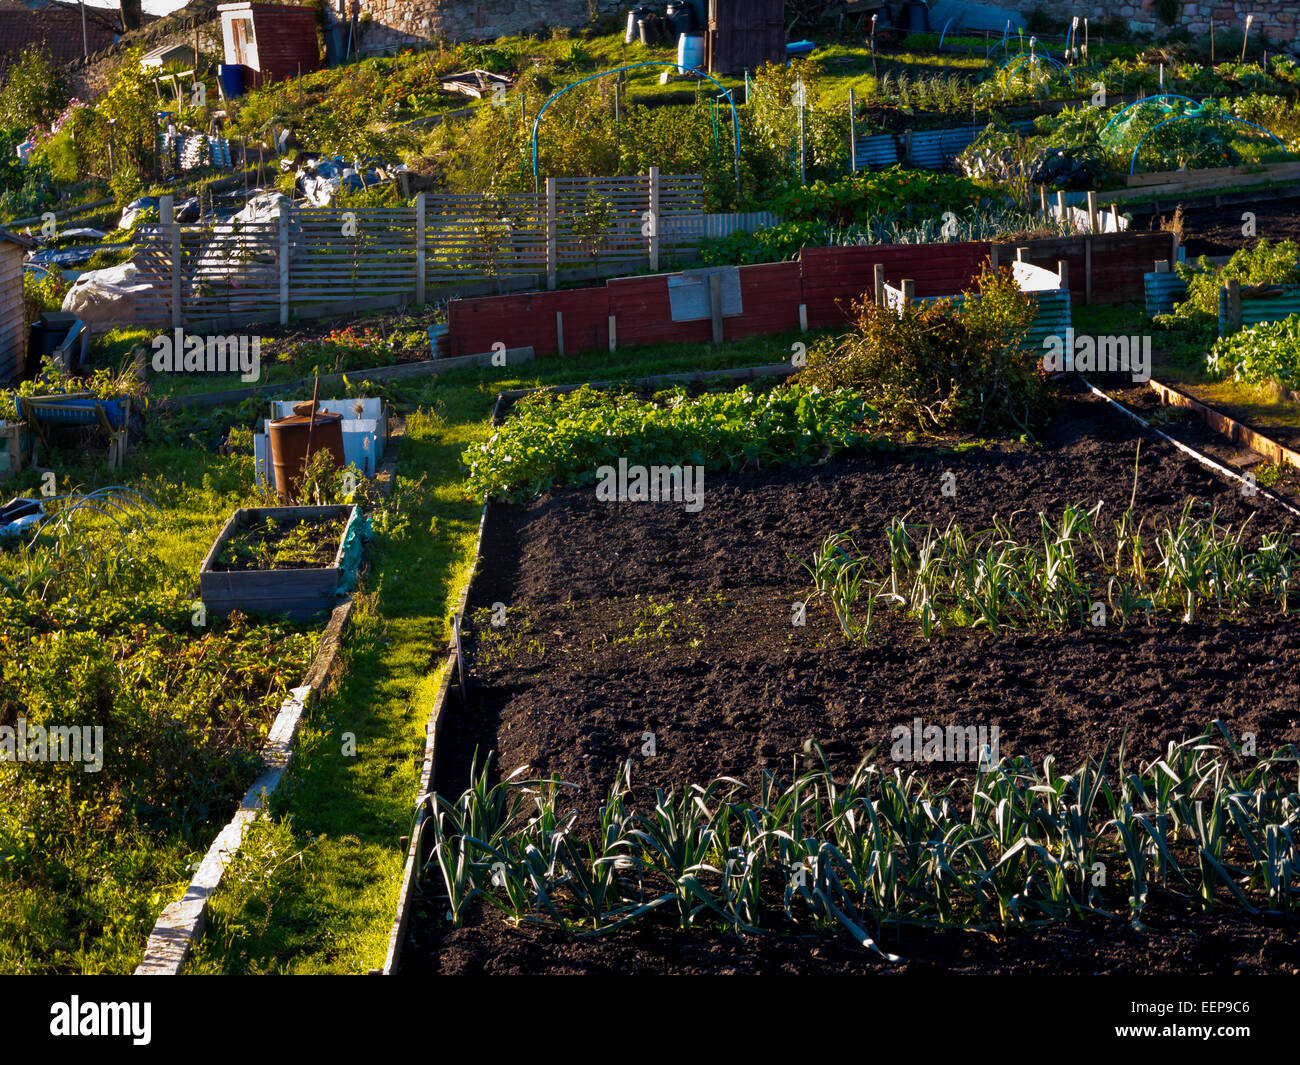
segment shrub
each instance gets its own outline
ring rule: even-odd
[[[70,97],[69,83],[63,70],[45,49],[37,49],[22,52],[8,70],[0,96],[0,127],[19,127],[26,129],[51,123],[67,103]]]
[[[64,296],[70,286],[56,269],[48,274],[35,270],[23,272],[23,290],[26,322],[29,326],[43,312],[60,310]]]
[[[1009,271],[995,271],[987,265],[978,280],[978,295],[968,294],[960,301],[915,302],[898,313],[865,300],[855,305],[856,330],[836,343],[810,349],[807,367],[796,376],[798,383],[825,389],[858,389],[889,424],[910,429],[1030,432],[1043,407],[1042,369],[1038,363],[1019,349],[1035,314],[1032,299],[1018,290]]]
[[[1237,280],[1244,285],[1271,284],[1288,284],[1300,282],[1300,270],[1297,266],[1297,245],[1289,240],[1273,244],[1261,239],[1254,247],[1239,249],[1224,266],[1216,266],[1203,256],[1193,265],[1179,264],[1177,268],[1179,275],[1188,285],[1187,299],[1176,305],[1170,314],[1157,316],[1156,322],[1167,327],[1191,327],[1208,337],[1216,332],[1220,289],[1228,280]]]

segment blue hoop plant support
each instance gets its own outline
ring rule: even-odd
[[[1070,88],[1074,88],[1074,74],[1070,74],[1070,68],[1051,56],[1044,56],[1037,52],[1028,52],[1024,56],[1013,56],[998,65],[998,74],[1007,65],[1014,61],[1015,66],[1005,73],[1009,77],[1030,60],[1046,60],[1061,70],[1070,80]],[[1005,86],[1002,90],[1002,99],[1006,100],[1006,89]]]
[[[543,104],[534,121],[531,140],[532,165],[535,193],[539,188],[538,157],[538,136],[541,119],[551,104],[562,95],[588,82],[610,75],[647,67],[670,67],[691,72],[709,80],[721,90],[732,111],[735,160],[736,195],[740,197],[740,145],[738,111],[730,92],[716,79],[704,72],[675,63],[662,61],[647,61],[610,69],[582,79],[553,94]]]
[[[1214,114],[1208,115],[1199,110],[1195,113],[1177,116],[1166,119],[1155,126],[1140,140],[1133,153],[1129,173],[1134,174],[1138,154],[1148,138],[1160,129],[1175,122],[1191,119],[1200,119],[1207,120],[1220,118],[1246,125],[1265,134],[1280,145],[1285,146],[1281,139],[1263,127],[1234,116]]]
[[[1143,98],[1127,105],[1122,108],[1107,122],[1098,135],[1099,138],[1104,136],[1107,130],[1123,115],[1131,109],[1165,100],[1174,99],[1181,100],[1191,104],[1199,109],[1199,102],[1191,98],[1176,93],[1163,93]],[[1170,105],[1161,103],[1167,109],[1173,109]]]

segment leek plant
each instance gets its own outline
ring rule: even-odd
[[[844,635],[858,642],[868,642],[877,601],[918,620],[924,639],[945,628],[983,627],[996,636],[1010,628],[1057,632],[1105,622],[1095,609],[1103,604],[1119,624],[1160,614],[1190,622],[1206,611],[1218,616],[1239,616],[1256,609],[1290,613],[1290,585],[1300,557],[1287,535],[1268,532],[1252,548],[1248,521],[1235,528],[1220,525],[1217,512],[1207,518],[1193,517],[1189,500],[1176,521],[1153,529],[1150,552],[1144,526],[1130,505],[1113,524],[1113,547],[1104,546],[1100,536],[1100,505],[1066,507],[1057,521],[1040,513],[1038,542],[1020,538],[1006,520],[995,519],[991,528],[968,533],[956,521],[943,528],[913,525],[894,517],[884,529],[885,562],[862,555],[847,532],[829,535],[805,568],[813,578],[813,595],[828,597]]]
[[[1050,757],[1037,770],[1024,758],[1005,759],[974,777],[937,787],[918,774],[864,761],[845,778],[837,776],[823,752],[810,743],[814,764],[785,783],[766,770],[753,792],[735,778],[658,790],[648,811],[634,806],[630,768],[624,767],[602,804],[595,833],[577,834],[575,814],[560,805],[568,784],[523,779],[524,769],[492,786],[487,764],[458,799],[429,796],[419,854],[423,882],[441,888],[451,924],[460,924],[470,903],[480,898],[515,922],[534,922],[584,935],[606,934],[639,920],[663,920],[671,910],[680,929],[721,928],[745,935],[766,932],[842,933],[889,961],[886,940],[902,926],[997,931],[1084,919],[1126,921],[1138,927],[1154,893],[1185,910],[1231,905],[1251,913],[1294,914],[1300,907],[1296,868],[1300,836],[1299,751],[1292,745],[1248,764],[1220,721],[1201,736],[1169,745],[1161,756],[1132,768],[1124,746],[1062,774]]]

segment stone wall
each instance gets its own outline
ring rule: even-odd
[[[560,27],[576,28],[590,24],[593,4],[588,0],[350,0],[363,21],[358,22],[360,52],[364,54],[390,54],[402,48],[426,46],[435,37],[451,41],[485,40]],[[617,0],[595,0],[597,14],[616,12],[624,5]],[[349,0],[335,0],[331,5],[336,19],[346,20]]]
[[[1176,25],[1195,35],[1208,33],[1211,16],[1217,29],[1242,28],[1247,14],[1254,14],[1251,33],[1253,41],[1261,31],[1273,42],[1294,50],[1300,37],[1300,4],[1295,0],[1180,0]],[[1021,0],[1016,6],[1026,14],[1038,7],[1055,18],[1066,19],[1075,16],[1122,18],[1135,31],[1161,34],[1171,29],[1158,17],[1156,0],[1109,0],[1100,4],[1071,0]]]

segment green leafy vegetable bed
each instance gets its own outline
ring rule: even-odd
[[[876,412],[855,391],[825,391],[794,385],[762,394],[743,386],[732,392],[691,397],[679,389],[646,400],[629,393],[601,393],[585,387],[569,394],[538,393],[520,402],[514,417],[485,444],[473,446],[464,453],[472,491],[516,502],[540,494],[556,484],[582,485],[596,483],[598,467],[626,458],[629,463],[691,464],[733,471],[749,465],[795,465],[817,462],[840,450],[869,445]]]

